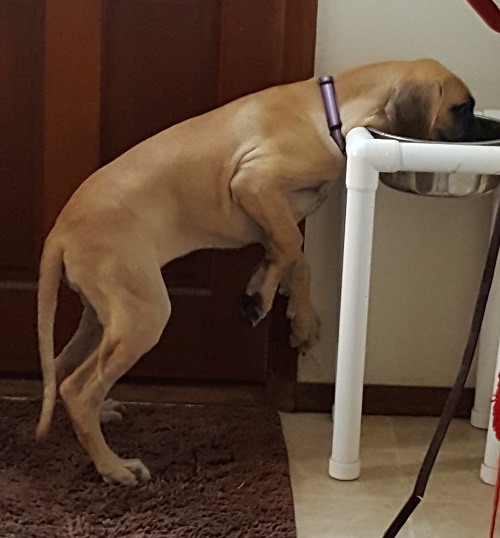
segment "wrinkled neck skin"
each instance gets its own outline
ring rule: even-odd
[[[385,110],[385,106],[390,96],[401,77],[397,72],[395,62],[386,62],[387,74],[381,85],[381,64],[376,64],[372,66],[361,68],[356,68],[340,72],[334,78],[337,97],[339,105],[339,110],[343,126],[342,131],[345,136],[353,127],[367,126],[386,131],[389,127]]]

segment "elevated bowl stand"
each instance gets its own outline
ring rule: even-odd
[[[337,366],[333,429],[332,449],[329,465],[329,476],[341,480],[354,480],[360,476],[360,438],[369,295],[375,202],[380,172],[408,171],[485,174],[500,174],[500,147],[472,145],[413,143],[390,140],[374,139],[366,128],[354,128],[347,134],[347,157],[346,180],[347,193]],[[478,356],[478,373],[475,403],[471,421],[474,426],[489,429],[484,463],[481,469],[481,478],[490,484],[495,482],[499,447],[491,429],[491,402],[496,378],[495,374],[500,368],[500,358],[497,366],[498,327],[483,327]]]

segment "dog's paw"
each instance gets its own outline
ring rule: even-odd
[[[320,322],[318,317],[314,310],[311,308],[304,311],[299,310],[296,314],[290,321],[291,330],[290,339],[290,345],[293,347],[298,349],[299,353],[305,353],[317,343],[320,335]]]
[[[138,459],[119,459],[116,465],[104,471],[100,471],[105,482],[111,484],[116,484],[128,486],[132,486],[143,485],[151,479],[151,475],[149,469]]]
[[[112,399],[106,399],[103,403],[100,410],[100,423],[102,424],[114,421],[119,421],[123,419],[122,413],[125,411],[126,407],[123,403]]]
[[[253,327],[259,322],[262,317],[261,309],[262,305],[262,298],[259,292],[249,295],[245,293],[241,296],[239,311],[242,317],[249,325]]]

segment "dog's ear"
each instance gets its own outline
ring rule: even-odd
[[[437,114],[440,106],[442,92],[440,84],[436,82],[433,83],[421,82],[404,81],[394,89],[385,107],[385,114],[388,120],[390,133],[400,136],[418,139],[428,139]]]

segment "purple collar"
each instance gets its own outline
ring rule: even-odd
[[[343,154],[346,155],[345,146],[345,140],[341,130],[342,125],[340,117],[335,92],[333,78],[330,76],[319,77],[319,82],[323,99],[329,132],[331,136],[336,143]]]

